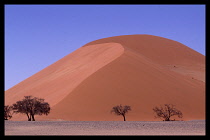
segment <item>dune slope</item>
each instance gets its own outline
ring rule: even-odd
[[[6,91],[5,98],[5,104],[11,104],[22,98],[27,95],[32,95],[36,97],[40,97],[46,99],[46,101],[50,103],[51,106],[53,106],[63,99],[67,95],[87,77],[105,65],[118,57],[123,53],[124,49],[120,44],[116,43],[106,43],[95,46],[91,44],[88,48],[82,47],[58,61],[23,81]]]
[[[130,105],[132,109],[127,115],[127,120],[133,121],[156,120],[152,108],[165,103],[170,103],[174,105],[183,112],[184,116],[183,120],[201,119],[205,119],[205,57],[197,52],[178,42],[164,38],[150,35],[125,35],[101,39],[88,43],[74,52],[34,75],[10,89],[6,91],[5,100],[7,104],[11,103],[30,92],[34,96],[39,96],[44,98],[51,104],[52,108],[50,115],[41,118],[48,119],[57,119],[83,121],[104,121],[123,120],[123,118],[110,113],[112,107],[119,104],[126,105]]]

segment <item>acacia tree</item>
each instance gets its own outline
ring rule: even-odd
[[[4,120],[7,120],[12,118],[12,113],[13,115],[12,110],[13,109],[12,106],[7,105],[5,106],[4,107]]]
[[[43,101],[45,100],[44,99],[30,96],[24,96],[24,99],[20,101],[17,101],[14,105],[13,103],[13,107],[14,113],[19,113],[26,114],[28,118],[28,121],[35,121],[35,120],[34,116],[37,115],[48,115],[50,112],[50,107],[48,103]]]
[[[117,115],[122,115],[124,119],[124,121],[126,121],[125,114],[132,109],[130,108],[132,107],[125,105],[126,106],[118,105],[116,106],[114,106],[111,111],[111,114],[113,112]]]
[[[176,115],[180,118],[184,117],[183,116],[182,112],[180,110],[176,109],[174,105],[172,104],[164,104],[164,107],[160,106],[161,107],[154,107],[153,110],[156,114],[156,116],[154,117],[159,118],[163,118],[165,122],[166,121],[171,121],[170,117],[171,119],[171,117]]]

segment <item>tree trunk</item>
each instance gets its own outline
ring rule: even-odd
[[[122,115],[124,119],[125,122],[126,120],[125,115]]]
[[[29,114],[27,112],[26,114],[28,118],[28,121],[31,121],[31,118]]]
[[[32,114],[32,121],[35,121],[34,114]]]
[[[170,121],[170,118],[166,118],[165,121]]]

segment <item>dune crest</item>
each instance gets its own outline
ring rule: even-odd
[[[102,67],[106,65],[118,57],[124,52],[124,48],[120,44],[116,43],[104,43],[99,45],[91,45],[84,47],[82,47],[46,68],[23,81],[6,91],[5,98],[5,104],[10,104],[14,103],[22,98],[27,95],[32,95],[36,97],[44,98],[52,107],[60,101],[85,79],[96,71]]]
[[[184,116],[183,120],[205,119],[205,56],[178,42],[161,37],[150,35],[123,35],[96,40],[86,44],[77,50],[15,86],[6,91],[6,103],[11,103],[29,93],[34,96],[43,97],[52,105],[52,112],[46,117],[40,117],[40,119],[55,120],[59,119],[64,120],[87,121],[105,121],[122,120],[121,116],[116,116],[110,113],[111,108],[116,105],[122,104],[131,106],[132,111],[128,113],[126,120],[131,121],[159,120],[154,118],[154,114],[152,108],[161,104],[168,103],[174,104],[179,109],[183,112]]]

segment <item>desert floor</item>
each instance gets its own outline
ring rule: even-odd
[[[195,120],[193,121],[173,121],[169,122],[159,121],[106,121],[37,121],[33,122],[23,121],[5,121],[5,135],[62,135],[205,135],[205,120]]]

